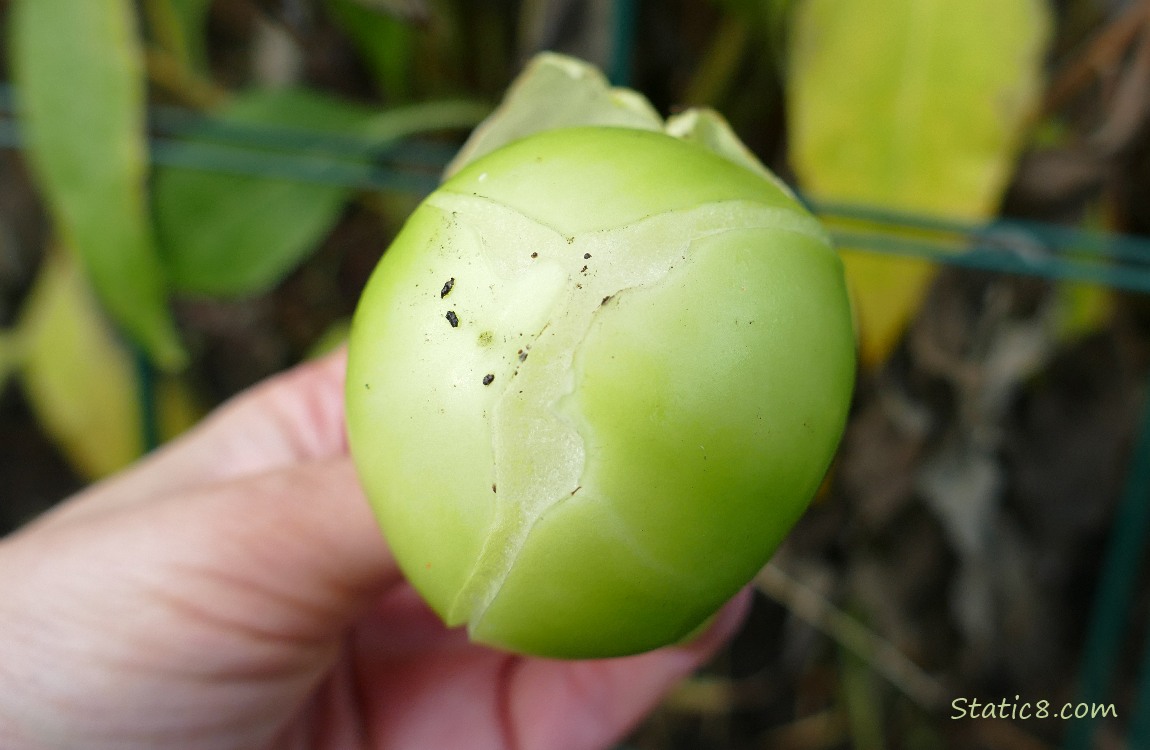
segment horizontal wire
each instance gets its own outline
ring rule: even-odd
[[[981,246],[1000,246],[1026,254],[1060,252],[1095,256],[1150,266],[1150,239],[1070,227],[1063,225],[1016,219],[998,219],[989,224],[977,224],[936,217],[900,212],[877,206],[814,201],[804,197],[804,203],[827,221],[839,219],[893,226],[904,230],[909,229],[976,239]]]
[[[883,207],[816,201],[799,196],[825,224],[835,246],[886,255],[920,258],[934,263],[995,272],[1093,284],[1150,294],[1150,239],[1032,221],[1001,219],[985,225],[889,210]],[[426,195],[438,187],[440,171],[455,152],[448,146],[409,138],[389,143],[297,129],[230,123],[175,107],[156,107],[149,111],[149,155],[155,165],[254,177]],[[19,149],[24,145],[14,115],[14,96],[10,86],[0,84],[0,113],[11,117],[0,119],[0,148]]]
[[[149,156],[154,165],[252,177],[278,179],[363,189],[377,189],[425,195],[437,187],[443,162],[430,169],[422,163],[386,165],[378,160],[342,160],[325,153],[277,153],[250,147],[168,138],[153,137],[149,139]],[[0,148],[22,149],[24,144],[18,126],[11,120],[0,119]]]
[[[158,105],[149,111],[149,130],[155,136],[170,136],[182,141],[212,142],[224,146],[248,147],[255,149],[328,154],[335,158],[369,159],[379,163],[393,161],[408,167],[416,167],[439,172],[457,150],[445,144],[430,143],[411,138],[398,141],[369,140],[364,138],[296,128],[228,122],[176,107]]]
[[[373,189],[412,193],[421,195],[429,193],[439,185],[438,173],[406,172],[367,162],[338,161],[325,155],[302,154],[294,155],[273,154],[254,150],[246,150],[203,143],[162,139],[152,139],[150,152],[153,163],[164,166],[263,178],[272,178],[369,190]]]
[[[922,258],[940,264],[1007,274],[1034,276],[1052,280],[1082,282],[1150,294],[1150,269],[1134,268],[1080,260],[1058,255],[1032,257],[1001,247],[972,245],[968,248],[957,250],[947,246],[881,233],[868,233],[832,230],[829,233],[835,246],[851,250],[860,249],[887,255]]]

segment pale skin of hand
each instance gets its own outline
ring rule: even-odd
[[[358,485],[345,442],[342,388],[345,358],[341,353],[283,374],[232,400],[190,433],[125,472],[82,493],[0,542],[0,746],[9,750],[56,749],[390,748],[566,749],[607,747],[633,727],[674,683],[706,661],[739,625],[748,604],[745,592],[724,609],[702,636],[690,643],[628,658],[575,662],[522,658],[472,644],[460,630],[446,630],[403,580]]]

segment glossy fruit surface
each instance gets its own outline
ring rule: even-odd
[[[754,576],[805,508],[827,469],[843,427],[854,378],[854,342],[841,265],[818,225],[779,184],[700,147],[654,131],[594,127],[551,130],[504,146],[464,168],[418,207],[373,274],[352,323],[347,390],[349,433],[355,463],[392,549],[409,579],[449,625],[468,624],[473,639],[510,650],[558,657],[600,657],[640,652],[682,639]]]

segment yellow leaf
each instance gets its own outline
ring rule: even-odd
[[[204,404],[200,401],[184,379],[177,375],[158,373],[155,389],[155,393],[159,438],[162,443],[173,438],[195,425],[208,411]]]
[[[1051,29],[1050,9],[1040,0],[808,0],[798,5],[792,34],[788,100],[791,160],[803,190],[818,201],[853,203],[964,220],[982,220],[995,214],[1040,90],[1042,61]],[[923,260],[873,257],[859,252],[844,254],[860,327],[861,360],[871,366],[885,359],[920,303],[932,276],[932,267]]]
[[[109,325],[75,259],[63,253],[50,253],[22,313],[18,331],[22,341],[21,378],[29,402],[40,423],[80,473],[89,478],[98,478],[123,467],[142,455],[144,444],[138,377],[133,358]],[[196,421],[200,413],[183,382],[170,377],[157,383],[157,405],[162,434],[169,436]]]

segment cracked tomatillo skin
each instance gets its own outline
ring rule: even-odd
[[[840,262],[815,221],[776,183],[703,149],[660,133],[612,128],[573,128],[546,132],[512,143],[469,165],[420,205],[380,262],[361,299],[352,327],[347,384],[349,436],[358,471],[394,553],[410,581],[449,625],[467,624],[474,640],[522,653],[578,658],[631,654],[676,642],[698,627],[764,564],[816,492],[841,435],[854,378],[854,340]]]

